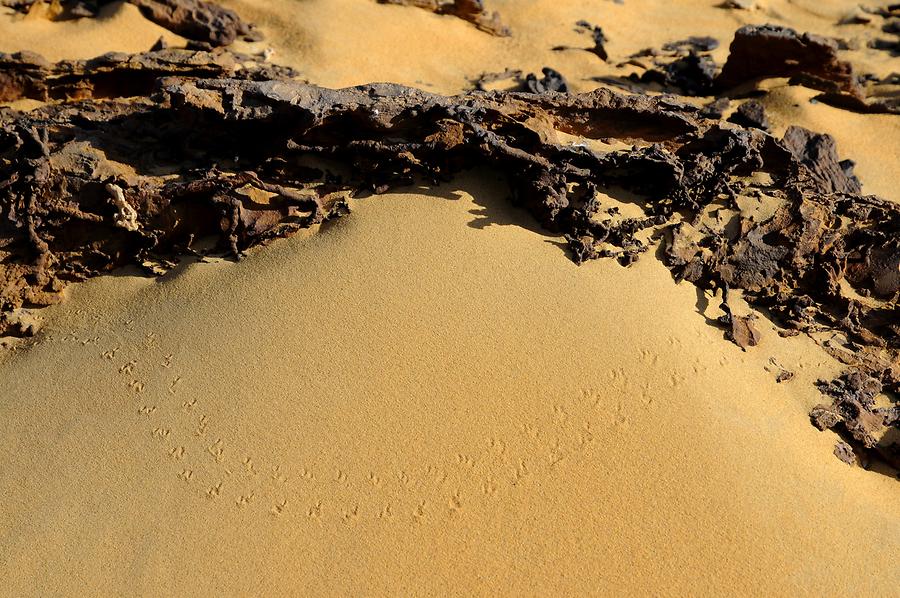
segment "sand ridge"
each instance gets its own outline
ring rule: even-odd
[[[233,593],[283,592],[392,593],[399,582],[413,594],[450,590],[539,594],[563,586],[573,592],[714,591],[737,587],[742,592],[877,587],[891,580],[861,576],[854,563],[888,567],[898,538],[895,480],[841,464],[828,453],[831,440],[807,425],[805,411],[817,397],[809,379],[836,366],[825,360],[807,361],[790,385],[776,385],[763,365],[772,351],[784,362],[793,358],[770,330],[758,353],[743,353],[696,317],[683,317],[696,300],[692,289],[675,285],[660,264],[644,259],[629,271],[605,261],[578,268],[563,259],[560,249],[497,200],[497,185],[478,179],[466,185],[481,198],[451,186],[437,194],[454,199],[399,194],[361,201],[352,217],[316,235],[282,242],[239,263],[196,264],[158,282],[137,278],[97,280],[78,287],[40,345],[2,365],[17,402],[4,404],[4,487],[18,487],[2,511],[9,534],[3,545],[23,583],[40,591],[107,592],[117,584],[136,594],[152,587],[173,593],[219,586]],[[827,503],[830,516],[809,525],[798,513],[815,514]],[[101,560],[109,573],[72,579]],[[48,366],[67,375],[41,376]]]

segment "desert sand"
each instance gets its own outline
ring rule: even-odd
[[[849,467],[831,455],[837,435],[812,428],[807,412],[823,399],[812,383],[841,371],[808,337],[780,338],[765,319],[761,345],[744,352],[706,322],[719,302],[682,283],[649,255],[627,269],[608,259],[577,266],[566,257],[561,238],[540,230],[529,215],[508,205],[505,187],[489,172],[472,172],[440,187],[416,187],[351,202],[351,216],[253,252],[244,260],[189,260],[156,280],[129,270],[71,287],[66,303],[43,310],[40,337],[0,355],[0,566],[4,595],[722,595],[893,595],[900,586],[900,488],[889,472]],[[511,38],[492,38],[458,19],[362,0],[243,0],[224,3],[261,26],[267,39],[247,49],[274,48],[272,60],[297,67],[308,80],[331,88],[385,80],[456,94],[481,72],[554,66],[580,91],[609,68],[586,51],[550,52],[554,44],[586,45],[570,28],[578,18],[602,24],[616,58],[668,39],[701,34],[720,38],[722,52],[741,23],[774,21],[829,36],[846,3],[770,0],[751,12],[723,11],[712,1],[596,3],[496,0],[493,5],[514,32]],[[794,123],[834,135],[842,156],[854,158],[865,190],[896,201],[900,131],[896,115],[859,115],[809,101],[807,90],[776,83],[764,101],[777,132]],[[144,50],[164,32],[124,4],[93,20],[59,23],[4,14],[0,20],[0,51],[33,50],[55,59]],[[897,66],[874,52],[858,51],[848,57],[883,75]],[[791,367],[795,379],[776,384],[773,363]]]

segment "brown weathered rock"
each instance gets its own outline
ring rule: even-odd
[[[558,71],[545,66],[542,70],[543,77],[539,78],[534,74],[531,73],[526,76],[524,83],[525,91],[536,93],[559,92],[564,93],[568,93],[568,85],[564,77]]]
[[[758,100],[748,100],[739,106],[735,113],[730,116],[728,121],[747,127],[752,127],[767,131],[769,130],[770,126],[764,107]]]
[[[855,91],[856,83],[851,65],[837,58],[837,45],[833,40],[808,33],[800,34],[790,28],[772,25],[747,25],[737,30],[730,47],[730,53],[721,73],[716,80],[716,85],[724,90],[750,81],[775,77],[792,77],[801,74],[837,83],[843,91]]]
[[[822,405],[818,405],[810,411],[810,418],[815,427],[823,431],[832,428],[842,421],[841,415],[830,406]]]
[[[791,85],[801,85],[824,92],[814,99],[836,107],[863,113],[900,113],[900,103],[896,96],[896,74],[881,81],[870,75],[857,78],[851,64],[838,58],[838,41],[807,33],[801,34],[789,28],[772,25],[748,25],[737,30],[726,63],[720,71],[709,52],[719,44],[714,38],[696,37],[664,44],[661,49],[648,48],[631,56],[630,64],[647,69],[642,73],[629,75],[625,80],[607,77],[594,79],[633,91],[642,88],[640,84],[658,85],[665,91],[691,96],[721,95],[735,87],[752,84],[767,78],[786,77]],[[766,129],[755,104],[750,104],[742,110],[753,109],[753,114],[736,114],[739,124]],[[718,119],[719,112],[713,109],[707,113]],[[652,67],[645,64],[644,58],[652,59]]]
[[[776,376],[776,382],[780,383],[787,382],[793,379],[795,375],[793,372],[786,370],[781,369]]]
[[[237,39],[256,41],[262,38],[254,26],[242,20],[234,11],[205,0],[126,0],[138,7],[146,18],[165,28],[186,38],[216,46],[229,45]],[[75,17],[95,16],[97,8],[115,0],[61,0],[61,5],[68,10],[68,16]],[[21,11],[28,11],[34,3],[43,0],[2,0],[2,4]]]
[[[833,453],[839,459],[843,462],[849,465],[854,465],[857,463],[857,459],[852,447],[844,441],[838,441],[835,445]]]
[[[726,0],[717,6],[723,8],[732,9],[749,10],[755,7],[756,3],[752,0]]]
[[[489,12],[485,9],[483,0],[377,0],[383,4],[393,4],[417,7],[439,14],[452,15],[474,24],[478,29],[497,36],[510,36],[510,30],[501,21],[497,12]]]
[[[576,32],[589,35],[593,42],[593,47],[583,49],[594,54],[603,61],[607,61],[608,55],[604,45],[609,41],[601,27],[593,25],[586,21],[582,20],[576,23],[575,30]],[[556,51],[575,49],[581,49],[564,46],[558,46],[552,49]]]
[[[209,51],[173,49],[163,49],[139,54],[110,53],[90,60],[65,61],[50,64],[41,57],[32,53],[0,54],[0,101],[6,102],[24,98],[42,101],[147,96],[153,92],[161,78],[168,77],[267,79],[292,77],[297,75],[292,69],[263,62],[259,58],[237,54],[219,49]]]
[[[839,86],[816,81],[808,82],[799,78],[790,81],[823,91],[814,100],[836,107],[864,114],[900,114],[900,98],[897,93],[897,89],[900,85],[900,76],[895,74],[883,79],[867,77],[865,85],[861,83],[857,90],[850,92],[843,91]]]
[[[761,335],[754,323],[754,318],[747,316],[731,316],[731,322],[730,329],[728,333],[730,339],[745,351],[749,347],[758,345],[761,338]]]
[[[193,238],[218,232],[235,255],[250,246],[322,220],[333,211],[324,198],[333,190],[381,189],[411,181],[415,175],[444,176],[465,167],[488,163],[510,174],[514,195],[548,227],[568,231],[589,205],[582,191],[609,180],[665,193],[674,178],[645,182],[641,165],[669,169],[648,143],[676,139],[698,127],[686,108],[662,99],[619,96],[605,90],[578,96],[509,93],[448,98],[394,85],[376,85],[333,91],[286,80],[256,82],[234,79],[198,78],[198,74],[220,77],[235,74],[203,53],[169,50],[127,58],[79,64],[43,65],[27,70],[28,95],[72,97],[66,90],[76,86],[83,103],[54,104],[25,113],[6,111],[0,117],[0,271],[10,282],[0,289],[3,309],[51,301],[67,281],[85,278],[125,263],[144,263],[151,256],[183,252]],[[544,141],[545,133],[528,122],[578,135],[632,139],[648,147],[627,153],[606,155]],[[288,166],[287,158],[306,154],[354,164],[356,180],[339,183],[320,172]],[[276,196],[268,205],[256,205],[238,190],[249,186]],[[135,212],[133,228],[121,227],[123,202]],[[126,73],[147,74],[137,86]],[[96,82],[112,71],[108,86]],[[133,173],[159,172],[167,178]],[[95,95],[114,101],[92,102]],[[574,182],[583,190],[569,190]]]
[[[807,176],[804,181],[818,192],[826,194],[835,193],[859,193],[861,189],[860,181],[852,174],[853,162],[839,160],[834,139],[826,134],[817,134],[801,127],[791,126],[785,132],[782,142],[791,152],[796,160],[805,167]]]
[[[708,53],[718,47],[718,41],[710,37],[688,37],[690,38],[664,44],[661,49],[648,48],[631,56],[631,63],[646,69],[643,73],[630,75],[627,79],[636,83],[658,85],[666,91],[691,96],[705,96],[713,93],[714,83],[719,67]],[[642,60],[646,57],[652,57],[652,66],[646,65]]]
[[[231,44],[237,39],[257,41],[262,37],[252,24],[246,23],[234,11],[204,0],[127,0],[139,8],[144,16],[155,23],[189,39],[205,42],[215,46],[223,46]]]
[[[820,405],[813,409],[810,415],[813,422],[819,429],[839,428],[850,435],[863,449],[874,449],[887,461],[896,467],[900,467],[900,443],[895,439],[891,439],[887,429],[896,422],[898,407],[888,408],[877,406],[876,397],[885,390],[881,380],[861,372],[849,372],[832,381],[818,383],[822,392],[832,397],[833,401],[831,406]]]

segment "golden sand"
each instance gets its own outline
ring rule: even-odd
[[[806,412],[822,398],[811,383],[840,369],[805,337],[782,339],[765,323],[762,344],[744,353],[704,321],[702,297],[649,256],[626,270],[610,260],[574,266],[560,243],[507,203],[505,187],[486,173],[473,173],[441,188],[415,189],[352,202],[353,214],[317,232],[274,243],[239,262],[186,263],[160,280],[120,274],[73,287],[68,303],[41,312],[46,322],[38,345],[0,357],[0,568],[4,595],[417,595],[444,594],[773,595],[891,596],[900,586],[900,506],[896,479],[842,464],[831,453],[836,436],[813,429]],[[637,3],[494,2],[519,37],[495,39],[449,17],[358,0],[246,1],[226,3],[262,24],[279,60],[297,65],[314,82],[335,86],[385,79],[453,93],[483,70],[554,65],[579,87],[604,66],[590,53],[548,53],[549,45],[574,42],[570,21],[584,18],[604,25],[616,56],[687,34],[714,34],[726,45],[741,13],[710,10],[711,2],[652,3],[665,18],[653,21]],[[897,122],[809,104],[802,91],[784,87],[767,98],[776,129],[793,122],[836,135],[843,156],[853,157],[867,190],[897,199]],[[111,49],[138,50],[135,31],[154,41],[159,31],[125,5],[98,22],[40,26],[89,28],[78,56]],[[772,2],[765,4],[796,28],[829,33],[837,2]],[[49,40],[10,41],[11,17],[3,17],[0,52],[15,44],[57,57]],[[775,384],[770,358],[796,372],[793,381]],[[740,18],[761,22],[773,18],[757,11]]]
[[[139,52],[148,50],[160,37],[170,44],[183,44],[185,40],[143,18],[136,6],[128,4],[116,4],[102,8],[98,19],[82,19],[53,22],[37,14],[24,16],[14,15],[7,9],[0,7],[0,52],[14,52],[25,50],[37,52],[52,62],[67,59],[89,59],[108,52]]]
[[[425,194],[394,194],[354,203],[355,214],[316,235],[278,243],[242,263],[193,264],[161,280],[111,277],[79,286],[69,304],[53,312],[44,343],[6,362],[1,372],[13,397],[2,408],[3,488],[11,488],[1,512],[8,533],[2,546],[21,591],[184,593],[224,590],[233,593],[308,591],[358,594],[430,591],[536,593],[609,591],[685,593],[707,591],[848,593],[889,589],[889,580],[870,573],[889,570],[900,546],[895,480],[840,463],[829,453],[833,438],[810,427],[805,413],[817,397],[808,373],[830,365],[810,356],[792,383],[777,385],[763,367],[770,356],[803,349],[801,340],[784,344],[770,329],[758,350],[744,354],[693,312],[697,296],[690,285],[676,285],[660,263],[648,259],[627,270],[607,261],[579,268],[568,262],[553,239],[531,229],[526,217],[504,206],[498,186],[471,180],[479,199],[452,186]]]

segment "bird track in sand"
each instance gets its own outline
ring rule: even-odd
[[[368,467],[363,469],[333,463],[326,468],[311,455],[307,461],[251,452],[229,434],[229,421],[219,422],[205,410],[204,402],[191,394],[190,376],[179,368],[178,351],[162,346],[156,334],[138,335],[127,325],[122,338],[97,354],[111,381],[122,381],[121,403],[144,422],[147,433],[160,444],[160,455],[171,469],[173,482],[189,487],[198,499],[215,509],[239,509],[248,514],[287,521],[334,522],[352,526],[363,522],[405,522],[415,524],[439,524],[465,517],[471,510],[488,508],[498,500],[508,500],[554,474],[570,460],[589,459],[600,449],[599,432],[609,435],[628,428],[636,414],[660,407],[654,398],[671,392],[703,367],[698,362],[656,378],[630,379],[625,368],[616,365],[599,374],[596,384],[570,397],[548,400],[544,411],[521,422],[514,430],[484,438],[465,453],[453,453],[433,462],[399,464],[391,468]],[[658,366],[659,352],[637,348],[635,357],[647,368]],[[75,334],[71,340],[84,349],[94,351],[103,338],[92,335],[93,343],[82,344]]]

